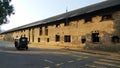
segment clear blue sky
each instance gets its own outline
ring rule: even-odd
[[[9,30],[9,29],[17,27],[23,25],[34,22],[40,20],[53,16],[63,13],[67,12],[66,11],[66,6],[68,9],[68,11],[74,10],[80,8],[84,7],[85,6],[93,4],[99,2],[104,1],[106,0],[12,0],[11,5],[12,3],[15,9],[15,15],[12,15],[9,20],[10,20],[10,23],[6,24],[1,26],[1,28],[5,30]]]

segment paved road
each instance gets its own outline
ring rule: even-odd
[[[106,56],[95,55],[79,52],[69,51],[58,49],[45,49],[41,48],[37,49],[33,48],[30,48],[28,51],[24,50],[19,51],[17,50],[12,46],[15,46],[11,43],[0,41],[0,68],[120,68],[120,59],[112,57]]]

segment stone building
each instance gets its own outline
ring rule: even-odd
[[[4,32],[0,34],[0,38],[6,40],[13,41],[16,36],[24,36],[28,37],[30,44],[35,43],[39,45],[56,45],[74,47],[78,47],[92,49],[109,50],[116,49],[117,51],[120,50],[120,43],[119,45],[120,39],[120,0],[108,0],[103,2],[102,2],[88,6],[72,11],[55,16],[39,21],[24,25],[10,30]]]

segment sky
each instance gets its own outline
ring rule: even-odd
[[[15,14],[9,17],[10,22],[7,24],[0,25],[1,29],[6,30],[7,30],[18,27],[19,26],[20,26],[31,23],[41,20],[57,15],[67,12],[66,11],[67,8],[68,12],[73,10],[87,6],[93,4],[103,1],[106,1],[104,0],[12,0],[11,4],[13,4],[15,10]]]

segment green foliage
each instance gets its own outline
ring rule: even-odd
[[[13,5],[10,4],[11,0],[0,0],[0,25],[3,24],[7,23],[8,21],[8,16],[11,16],[11,14],[14,14],[14,10]]]

